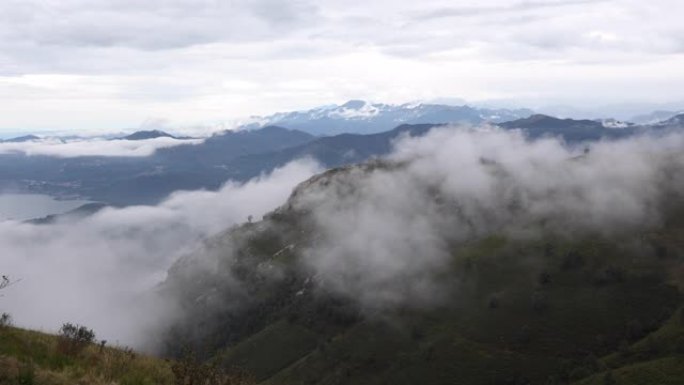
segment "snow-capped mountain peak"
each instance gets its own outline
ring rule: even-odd
[[[534,112],[523,108],[519,110],[478,108],[467,106],[458,106],[435,104],[411,103],[397,105],[367,102],[362,100],[351,100],[341,105],[330,105],[303,111],[280,113],[264,117],[253,117],[252,122],[242,128],[257,128],[269,125],[275,125],[304,131],[316,135],[331,135],[343,133],[359,133],[366,134],[386,131],[404,123],[458,123],[477,124],[486,121],[495,123],[527,117]]]

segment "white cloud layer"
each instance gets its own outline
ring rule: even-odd
[[[202,123],[361,98],[393,103],[440,97],[464,97],[471,100],[503,99],[532,104],[567,102],[587,106],[618,102],[682,102],[681,90],[684,85],[684,29],[679,17],[684,11],[684,3],[674,0],[646,2],[637,0],[459,1],[430,0],[418,2],[273,0],[243,1],[153,0],[148,2],[64,0],[60,1],[10,0],[0,5],[0,129],[68,128],[130,128],[149,118],[164,118],[178,124]]]
[[[492,235],[502,235],[512,239],[533,239],[546,234],[567,239],[584,235],[616,237],[627,245],[633,236],[657,228],[672,207],[681,207],[684,188],[684,135],[679,133],[657,138],[639,137],[593,144],[587,154],[582,148],[570,149],[554,138],[528,142],[520,132],[485,129],[442,128],[433,131],[424,137],[405,140],[399,143],[389,163],[323,175],[298,192],[292,204],[296,209],[313,213],[316,240],[304,252],[306,264],[313,270],[312,275],[323,287],[339,292],[369,307],[400,305],[426,306],[441,300],[439,274],[449,269],[454,260],[454,253],[469,242]]]
[[[46,139],[15,143],[11,142],[5,143],[0,143],[0,154],[18,153],[33,156],[39,155],[66,158],[72,157],[95,156],[138,157],[143,157],[151,155],[158,149],[182,145],[200,144],[204,139],[190,139],[182,140],[164,137],[141,140],[124,140],[88,139],[68,141],[64,142],[58,139]]]

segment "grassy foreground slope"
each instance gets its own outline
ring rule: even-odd
[[[59,337],[39,332],[10,327],[1,327],[0,332],[0,384],[44,385],[99,384],[143,385],[164,384],[174,384],[174,377],[170,363],[164,360],[136,353],[129,350],[89,345],[77,354],[65,354],[59,348]]]

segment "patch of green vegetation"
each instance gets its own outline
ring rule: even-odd
[[[44,385],[93,384],[149,385],[158,384],[174,384],[174,378],[167,361],[139,354],[127,349],[117,349],[91,344],[85,345],[77,352],[65,352],[60,349],[60,337],[43,333],[11,327],[0,328],[0,384]]]
[[[676,385],[684,384],[684,356],[678,356],[676,357],[668,357],[646,362],[643,362],[596,374],[588,378],[578,382],[573,383],[573,385]]]
[[[281,320],[269,326],[225,352],[222,360],[227,367],[240,367],[249,372],[256,373],[256,380],[262,380],[272,376],[307,354],[318,345],[320,336],[312,331],[300,325],[291,323],[285,320]]]
[[[518,242],[492,237],[458,251],[473,261],[468,265],[460,265],[459,283],[450,296],[455,301],[434,309],[385,311],[375,315],[376,319],[355,324],[330,336],[310,353],[267,380],[267,384],[447,384],[456,380],[463,384],[565,384],[602,373],[610,367],[620,368],[635,361],[612,363],[599,357],[619,350],[622,343],[633,344],[631,350],[652,349],[652,340],[667,342],[667,348],[658,348],[666,355],[677,351],[681,313],[675,311],[682,298],[676,287],[668,284],[661,269],[670,268],[652,256],[635,254],[629,249],[598,238],[575,242],[544,239],[530,242]],[[647,357],[635,355],[637,361]]]
[[[500,252],[507,244],[507,238],[499,235],[492,235],[465,245],[458,246],[453,253],[457,269],[461,265],[468,267],[477,262],[481,258]]]
[[[617,368],[633,364],[637,362],[653,360],[659,358],[675,355],[684,355],[684,308],[679,308],[661,327],[631,345],[624,345],[617,351],[606,356],[603,360],[606,365],[611,368]]]

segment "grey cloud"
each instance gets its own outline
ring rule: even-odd
[[[445,7],[441,1],[422,2],[418,8],[410,3],[399,2],[388,8],[372,1],[364,7],[347,7],[333,0],[321,2],[265,0],[255,1],[206,1],[198,2],[186,0],[138,2],[121,2],[69,0],[62,2],[10,2],[0,5],[4,18],[0,31],[1,43],[10,54],[19,58],[24,54],[42,56],[41,48],[88,49],[130,48],[138,50],[153,50],[180,49],[210,43],[258,42],[296,38],[300,46],[307,46],[309,37],[322,37],[330,43],[343,43],[347,45],[371,44],[390,53],[401,53],[394,47],[399,36],[402,44],[424,46],[423,53],[436,52],[479,42],[490,42],[491,33],[500,38],[496,45],[516,44],[517,29],[533,26],[536,34],[547,35],[547,29],[556,25],[556,20],[567,20],[569,30],[576,34],[593,29],[616,28],[628,46],[636,44],[643,50],[657,49],[664,44],[671,50],[676,49],[672,35],[678,24],[667,18],[667,7],[650,7],[641,13],[654,20],[660,19],[658,25],[639,24],[642,5],[626,0],[588,1],[584,0],[503,2],[495,0]],[[652,29],[651,45],[639,43],[641,34],[634,31]],[[553,44],[536,45],[543,48],[563,45],[565,41],[560,40]],[[415,55],[421,51],[409,49],[405,55]],[[459,17],[458,23],[448,19]],[[423,40],[431,40],[431,44],[425,45]],[[573,45],[582,45],[579,40]]]
[[[258,1],[173,1],[121,2],[69,0],[60,2],[12,1],[0,6],[0,74],[12,76],[28,73],[138,74],[153,76],[168,74],[165,83],[191,78],[183,74],[212,72],[220,75],[222,66],[241,61],[273,61],[304,58],[319,59],[354,52],[360,49],[373,49],[389,56],[411,59],[425,59],[434,54],[462,50],[455,58],[492,61],[556,59],[574,62],[603,62],[642,61],[654,55],[666,55],[681,52],[680,26],[673,16],[681,5],[651,6],[629,0],[595,1],[574,0],[547,2],[505,2],[497,0],[464,3],[461,7],[448,6],[437,0],[420,3],[396,2],[390,8],[380,2],[341,2],[330,0],[321,2],[264,0]],[[223,91],[190,82],[187,86],[173,84],[169,94],[191,98]],[[127,99],[138,94],[133,90],[120,96]],[[601,33],[616,39],[600,39]],[[158,92],[151,96],[161,98],[164,93]]]
[[[463,17],[468,17],[484,15],[503,14],[537,10],[578,5],[595,4],[598,2],[605,2],[610,0],[563,0],[559,1],[549,1],[545,2],[535,1],[530,1],[512,2],[489,6],[474,6],[446,7],[419,14],[414,17],[417,20],[427,20],[440,18]]]
[[[397,49],[390,41],[384,44],[378,41],[380,47],[390,53],[402,56],[422,55],[461,48],[477,48],[476,58],[495,60],[526,60],[555,59],[578,62],[592,60],[601,63],[616,61],[635,60],[618,54],[637,53],[638,60],[643,60],[647,54],[666,55],[678,53],[680,42],[677,38],[679,27],[668,13],[680,5],[662,6],[647,6],[630,1],[611,0],[597,1],[573,0],[553,2],[507,2],[491,1],[476,5],[464,5],[460,7],[434,7],[425,11],[408,10],[405,14],[407,26],[401,33],[404,44],[414,42],[413,38],[423,37],[425,41],[416,45],[416,49],[408,50]]]
[[[316,19],[316,8],[305,1],[283,2],[269,0],[251,1],[191,1],[187,0],[136,2],[118,2],[69,0],[58,2],[39,2],[35,1],[3,3],[0,13],[5,15],[0,33],[7,40],[39,45],[108,47],[115,46],[131,47],[148,50],[179,48],[225,40],[244,41],[273,37],[306,27]],[[309,23],[302,23],[305,18]]]

